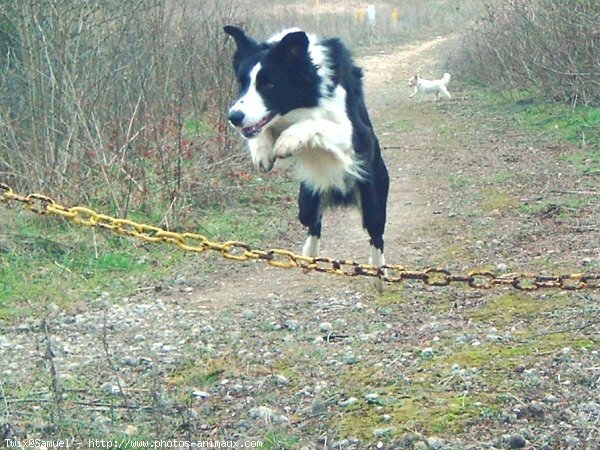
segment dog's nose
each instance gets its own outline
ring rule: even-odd
[[[229,112],[229,114],[228,119],[233,126],[239,127],[242,125],[245,115],[242,111],[238,110],[233,110]]]

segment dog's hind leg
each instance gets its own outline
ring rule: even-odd
[[[308,237],[303,248],[303,256],[316,257],[319,253],[319,242],[321,235],[321,222],[322,218],[321,201],[320,195],[308,188],[306,184],[302,182],[298,199],[299,209],[299,220],[303,225],[308,227]]]
[[[387,170],[381,156],[377,156],[374,162],[374,170],[372,175],[373,179],[359,183],[361,198],[361,205],[363,220],[363,226],[367,231],[370,237],[370,263],[379,267],[385,265],[384,250],[384,242],[383,237],[386,219],[386,206],[389,187],[389,179]],[[379,292],[383,292],[383,281],[380,279],[375,279],[375,287]]]
[[[441,91],[444,96],[448,99],[451,99],[451,96],[449,92],[445,86],[443,86]]]

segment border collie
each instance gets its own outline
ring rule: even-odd
[[[439,99],[440,93],[448,99],[452,98],[447,89],[447,85],[451,79],[451,75],[449,73],[445,73],[441,79],[435,80],[428,80],[420,77],[418,71],[408,82],[408,87],[414,87],[414,92],[408,97],[410,98],[414,97],[418,93],[420,93],[420,102],[422,102],[426,94],[435,93],[437,101]]]
[[[370,263],[380,267],[385,264],[383,235],[386,219],[386,207],[389,184],[388,173],[365,104],[362,83],[362,70],[355,65],[348,50],[339,39],[320,40],[296,28],[283,31],[261,43],[250,37],[241,29],[233,26],[225,26],[224,31],[234,38],[237,47],[233,57],[233,68],[240,87],[239,97],[230,109],[228,119],[247,141],[253,164],[262,172],[268,172],[278,160],[293,169],[301,182],[298,202],[300,222],[308,228],[308,237],[303,249],[303,255],[313,257],[318,256],[322,217],[325,208],[335,206],[357,206],[362,214],[362,222],[370,237]],[[375,287],[382,292],[384,282],[376,278]]]

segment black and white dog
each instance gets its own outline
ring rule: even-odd
[[[371,263],[378,266],[384,265],[384,232],[389,179],[380,148],[367,112],[363,94],[361,69],[354,65],[348,50],[339,39],[319,40],[298,29],[286,30],[273,36],[264,42],[259,42],[245,34],[242,29],[227,25],[223,30],[234,38],[237,48],[233,57],[233,66],[240,88],[240,97],[229,110],[229,120],[247,140],[253,163],[261,172],[268,172],[277,160],[283,160],[294,169],[301,182],[299,197],[299,218],[301,223],[308,227],[308,238],[302,252],[307,256],[318,256],[323,210],[331,206],[357,206],[362,212],[363,226],[370,235]],[[375,284],[380,291],[384,287],[380,279]]]

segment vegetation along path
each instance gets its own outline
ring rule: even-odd
[[[62,436],[146,439],[153,438],[262,440],[266,449],[306,448],[481,449],[485,448],[594,449],[600,441],[600,308],[598,291],[521,293],[505,287],[482,292],[462,287],[432,288],[417,282],[391,286],[378,296],[367,280],[272,268],[260,262],[235,263],[213,255],[191,256],[171,280],[151,280],[121,296],[106,291],[76,306],[48,303],[46,312],[3,322],[0,336],[2,437]],[[450,81],[451,101],[409,100],[408,78],[417,67],[428,78],[441,76],[443,57],[452,39],[441,39],[381,49],[356,59],[365,69],[367,100],[392,178],[386,234],[386,259],[411,268],[443,267],[457,273],[476,268],[505,273],[522,270],[549,274],[599,270],[597,162],[585,157],[585,150],[530,131],[514,116],[459,79]],[[323,255],[367,261],[368,239],[355,212],[334,213],[324,217]],[[295,199],[283,198],[265,210],[265,227],[279,215],[289,222],[286,237],[272,246],[300,250],[304,236],[295,219]]]

